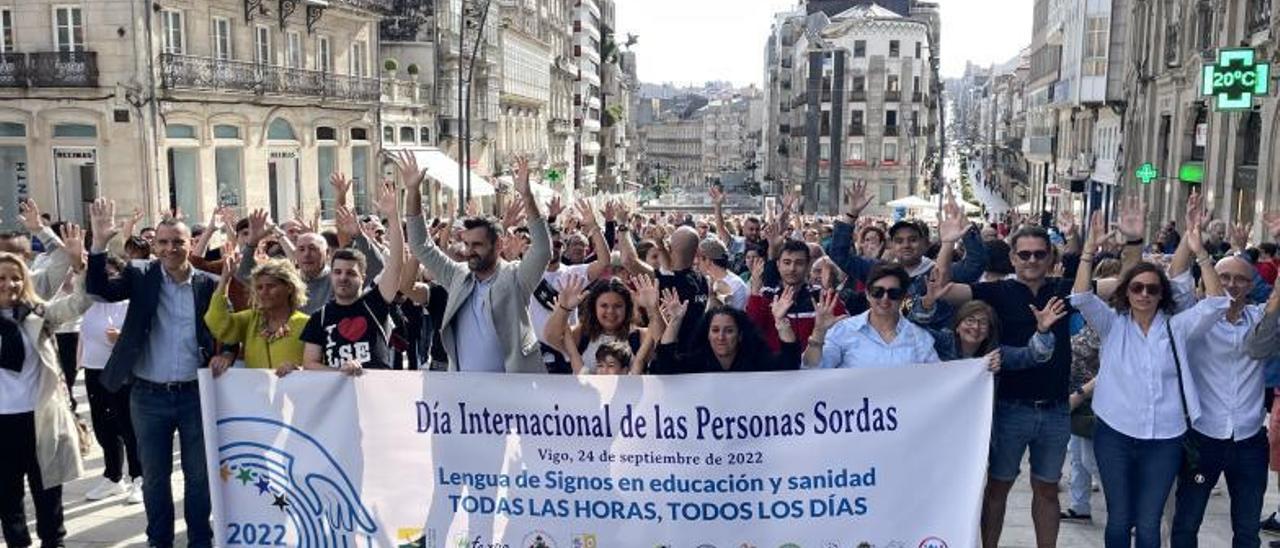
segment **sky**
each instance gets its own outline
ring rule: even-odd
[[[794,7],[798,0],[616,0],[616,15],[620,42],[628,32],[638,35],[639,41],[634,48],[640,80],[647,83],[699,84],[712,80],[727,80],[739,85],[759,84],[763,78],[764,47],[774,14]],[[1009,60],[1030,42],[1033,0],[938,0],[942,14],[942,73],[945,78],[963,74],[966,59],[984,66]]]

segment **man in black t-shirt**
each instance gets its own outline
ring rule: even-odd
[[[680,353],[686,354],[691,352],[699,335],[706,338],[706,333],[699,334],[697,331],[707,307],[710,296],[710,289],[706,276],[694,269],[693,265],[699,243],[698,233],[688,226],[677,229],[671,236],[671,272],[657,271],[656,276],[660,291],[673,287],[679,295],[680,299],[688,303],[688,309],[678,335],[678,349]]]
[[[379,213],[391,220],[386,236],[389,246],[387,266],[374,289],[362,293],[365,283],[365,257],[358,250],[340,249],[334,252],[330,264],[330,277],[333,299],[311,316],[300,337],[305,344],[303,368],[310,370],[332,370],[336,368],[345,374],[357,376],[366,368],[391,369],[389,309],[398,293],[400,271],[403,264],[404,239],[398,204],[398,194],[394,186],[388,183],[381,186],[376,201]]]

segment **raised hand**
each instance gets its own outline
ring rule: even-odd
[[[380,215],[392,222],[399,222],[398,199],[398,192],[394,184],[389,182],[385,182],[376,188],[375,204]]]
[[[779,322],[787,319],[787,314],[794,303],[795,291],[793,286],[787,286],[780,294],[776,296],[771,304],[771,312],[775,320]]]
[[[143,218],[143,211],[139,208],[135,208],[129,218],[125,219],[119,231],[124,234],[126,237],[134,235],[134,230],[137,225]],[[96,234],[96,229],[93,230]]]
[[[1198,190],[1194,190],[1188,197],[1185,217],[1186,225],[1189,229],[1194,226],[1197,227],[1203,227],[1206,221],[1205,216],[1205,210],[1203,197]]]
[[[1202,232],[1203,228],[1201,225],[1193,225],[1188,227],[1183,237],[1183,241],[1187,244],[1188,247],[1197,258],[1207,253],[1203,243],[1203,236]]]
[[[256,246],[265,238],[268,233],[269,217],[268,213],[263,209],[255,209],[249,214],[248,232],[248,245]]]
[[[1127,240],[1137,240],[1143,237],[1146,226],[1146,207],[1145,202],[1140,196],[1132,195],[1123,199],[1119,220],[1119,229]]]
[[[115,202],[105,198],[97,198],[90,207],[90,220],[93,237],[93,248],[97,251],[105,250],[108,243],[118,232],[115,222]]]
[[[515,165],[515,171],[514,184],[516,192],[523,196],[527,196],[531,193],[530,180],[530,174],[528,160],[525,156],[521,155],[516,158]]]
[[[845,214],[852,218],[857,218],[865,208],[874,199],[869,194],[867,190],[867,182],[859,180],[852,183],[852,185],[844,190],[844,205],[846,209]]]
[[[831,290],[825,290],[822,294],[821,298],[815,305],[815,332],[824,333],[833,325],[849,316],[846,314],[836,315],[835,311],[840,300],[838,292]]]
[[[224,282],[233,278],[239,267],[240,259],[237,255],[233,253],[234,254],[223,256],[223,265],[221,279]]]
[[[688,309],[688,302],[681,300],[678,294],[674,288],[669,288],[662,291],[661,308],[661,312],[669,327],[670,326],[680,323],[686,314]]]
[[[1052,297],[1046,304],[1044,308],[1037,308],[1033,305],[1028,305],[1036,319],[1037,329],[1040,333],[1048,333],[1055,323],[1067,316],[1067,310],[1065,301],[1057,297]]]
[[[467,216],[471,217],[475,217],[479,215],[479,205],[473,197],[472,199],[468,199],[465,205],[465,212]]]
[[[633,277],[634,288],[633,291],[633,298],[637,306],[651,312],[657,312],[659,304],[659,289],[657,284],[653,277],[646,275],[638,275]]]
[[[566,277],[563,281],[557,299],[557,306],[567,311],[573,311],[578,309],[584,298],[585,277],[574,275]]]
[[[354,211],[349,208],[346,205],[340,204],[335,207],[335,226],[339,233],[353,239],[360,235],[360,228],[358,218]]]
[[[722,207],[725,197],[723,190],[714,185],[709,188],[709,194],[713,205],[716,209]]]
[[[20,219],[28,232],[34,235],[42,230],[44,225],[40,210],[36,202],[30,199],[24,199],[19,204]]]
[[[939,213],[939,236],[943,243],[954,243],[960,240],[969,227],[969,222],[965,217],[962,209],[956,201],[954,195],[949,195],[947,202]]]
[[[576,210],[581,220],[582,229],[583,233],[589,236],[595,233],[600,228],[596,219],[594,208],[588,198],[580,198],[576,204]]]
[[[329,184],[333,187],[337,201],[340,204],[345,203],[345,199],[351,186],[351,182],[343,173],[334,171],[329,178]]]
[[[1083,253],[1094,253],[1096,252],[1101,239],[1106,237],[1106,223],[1101,210],[1094,210],[1090,217],[1090,227],[1085,246],[1082,250]]]
[[[84,269],[85,265],[85,256],[84,231],[80,226],[73,223],[67,223],[63,225],[61,237],[63,241],[64,250],[71,262],[73,270],[80,271]]]
[[[383,151],[392,161],[396,168],[400,178],[401,183],[407,188],[412,188],[420,190],[422,184],[426,177],[427,169],[419,166],[417,162],[416,157],[412,152],[405,150],[394,153],[390,153]]]
[[[618,217],[617,215],[620,205],[616,200],[606,200],[603,215],[605,222],[615,222]]]
[[[1242,251],[1246,248],[1253,225],[1250,223],[1237,223],[1231,228],[1230,237],[1230,243],[1233,249],[1238,251]]]
[[[559,218],[565,209],[559,195],[554,195],[550,201],[548,208],[548,218]]]
[[[509,229],[519,226],[525,221],[525,208],[523,196],[517,194],[511,197],[510,202],[504,212],[502,223],[503,227]]]
[[[1064,237],[1069,234],[1073,233],[1076,229],[1076,218],[1073,212],[1068,209],[1063,209],[1058,213],[1057,220],[1057,226],[1060,232]]]

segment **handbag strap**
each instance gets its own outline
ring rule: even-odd
[[[1182,374],[1182,368],[1174,337],[1171,329],[1170,320],[1166,318],[1166,330],[1175,362],[1177,379],[1184,419],[1189,433],[1192,429],[1192,425],[1189,413],[1189,408],[1184,386]]]

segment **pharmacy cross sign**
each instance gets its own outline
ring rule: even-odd
[[[1260,63],[1255,61],[1255,50],[1247,48],[1228,48],[1219,50],[1218,61],[1214,64],[1205,64],[1202,69],[1202,96],[1216,96],[1215,110],[1247,110],[1252,108],[1254,96],[1264,96],[1269,93],[1270,75],[1270,65],[1264,62]]]
[[[1136,176],[1141,180],[1143,184],[1149,184],[1154,180],[1159,177],[1159,173],[1152,163],[1148,162],[1141,165],[1140,167],[1136,172]]]

